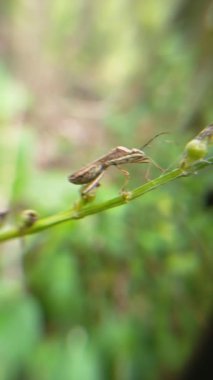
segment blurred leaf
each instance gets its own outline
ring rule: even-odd
[[[11,120],[15,116],[21,112],[25,111],[28,105],[30,100],[29,95],[26,90],[22,84],[11,77],[5,66],[0,63],[0,122],[5,121]]]
[[[41,336],[41,332],[42,328],[41,323],[41,315],[37,304],[33,299],[27,298],[14,298],[12,299],[4,300],[0,305],[0,347],[1,367],[0,374],[5,380],[15,378],[16,375],[20,370],[22,366],[29,358],[38,343]]]

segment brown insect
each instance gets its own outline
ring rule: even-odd
[[[68,177],[69,182],[80,185],[85,185],[82,191],[82,195],[86,195],[88,193],[93,189],[98,186],[99,186],[99,182],[102,177],[107,169],[111,166],[116,166],[126,177],[128,180],[129,175],[128,171],[121,169],[120,165],[131,163],[151,163],[151,162],[161,170],[162,170],[156,163],[141,150],[136,148],[129,149],[123,146],[119,146],[114,148],[109,152],[103,156],[79,170],[75,172]],[[155,138],[160,135],[158,135],[153,138],[147,143],[144,145],[146,146]]]

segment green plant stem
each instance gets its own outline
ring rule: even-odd
[[[79,203],[70,209],[45,218],[42,218],[36,222],[33,226],[24,228],[20,228],[16,227],[0,232],[0,242],[2,242],[27,235],[34,234],[58,224],[69,221],[83,218],[87,216],[91,215],[116,207],[123,205],[127,203],[160,186],[170,182],[178,178],[193,175],[199,170],[205,167],[209,166],[213,164],[213,156],[206,161],[201,161],[196,163],[185,173],[182,169],[178,168],[165,173],[157,178],[146,183],[126,194],[118,196],[114,198],[104,202],[100,203],[87,204],[80,201]]]

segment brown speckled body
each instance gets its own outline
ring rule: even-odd
[[[94,180],[103,172],[110,166],[116,166],[129,163],[146,163],[150,162],[150,160],[143,151],[135,148],[131,149],[126,148],[121,146],[118,146],[105,155],[101,157],[97,160],[77,171],[72,174],[67,179],[72,183],[82,185],[80,184],[85,184],[89,183]]]

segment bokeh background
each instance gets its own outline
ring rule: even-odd
[[[0,210],[10,209],[8,223],[16,225],[22,209],[34,209],[43,217],[69,208],[79,198],[78,187],[67,182],[67,175],[116,146],[142,147],[149,138],[162,131],[169,131],[144,149],[164,168],[178,165],[185,143],[213,120],[213,5],[211,0],[110,0],[106,1],[90,0],[9,0],[0,2]],[[209,168],[195,176],[174,182],[122,207],[74,222],[61,225],[23,240],[17,239],[0,246],[0,380],[7,380],[130,380],[191,379],[192,371],[198,372],[196,365],[201,362],[201,379],[208,379],[207,368],[198,352],[205,348],[205,335],[211,334],[213,261],[212,216],[213,183]],[[99,202],[117,195],[123,183],[122,174],[111,168],[103,180],[96,197]],[[131,176],[128,188],[134,188],[145,181],[145,165],[132,165],[129,169]],[[159,176],[159,170],[151,168],[151,177]],[[208,349],[203,359],[208,357]]]

